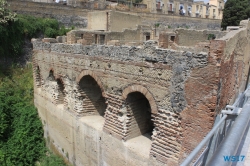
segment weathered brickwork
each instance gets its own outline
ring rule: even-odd
[[[150,154],[165,163],[170,159],[177,163],[180,150],[180,138],[181,132],[179,111],[180,113],[187,103],[184,97],[184,83],[191,69],[195,67],[204,67],[207,63],[207,53],[196,54],[189,52],[179,52],[171,50],[161,50],[153,46],[154,42],[146,42],[143,48],[135,47],[94,46],[71,45],[52,43],[45,43],[37,41],[33,43],[35,52],[34,63],[40,70],[40,77],[37,73],[35,77],[45,83],[40,87],[49,100],[56,103],[61,102],[61,96],[65,96],[64,105],[65,110],[75,112],[77,116],[98,115],[104,115],[105,121],[103,130],[117,138],[125,141],[144,134],[152,140],[152,146]],[[48,79],[49,71],[53,71],[54,79]],[[63,85],[58,85],[56,80],[60,78]]]
[[[119,46],[93,45],[50,43],[33,40],[34,56],[33,62],[34,66],[35,102],[42,120],[46,121],[45,130],[48,136],[54,139],[52,143],[60,153],[66,156],[62,148],[69,153],[68,160],[76,165],[179,165],[182,161],[204,137],[212,127],[215,116],[221,108],[230,103],[237,94],[246,85],[247,75],[249,67],[249,48],[250,42],[247,30],[250,26],[248,22],[244,27],[237,31],[229,33],[221,39],[213,40],[206,47],[209,52],[200,52],[180,51],[168,49],[159,49],[154,41],[145,42],[141,47]]]

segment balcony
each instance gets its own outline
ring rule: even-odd
[[[218,8],[219,11],[222,11],[223,9],[222,5],[221,7],[220,5]]]

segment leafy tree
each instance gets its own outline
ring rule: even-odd
[[[223,29],[226,29],[227,26],[238,26],[241,20],[248,19],[246,18],[250,17],[250,0],[227,0],[226,4],[225,2],[225,7],[223,11],[223,17],[222,21],[221,26]]]
[[[17,15],[15,21],[11,22],[9,20],[9,24],[0,25],[0,56],[5,57],[18,58],[21,54],[24,40],[25,36],[27,38],[37,37],[38,32],[44,33],[45,37],[51,37],[55,38],[57,36],[65,35],[66,33],[72,29],[73,28],[66,29],[63,25],[60,29],[58,21],[54,19],[44,18],[37,18],[32,16],[24,15]]]
[[[6,1],[7,0],[0,0],[0,25],[5,25],[9,23],[10,22],[14,21],[16,17],[16,14],[11,12],[10,11],[7,7],[8,7],[8,5]]]
[[[0,166],[27,166],[32,165],[61,166],[65,165],[62,159],[49,152],[45,145],[45,141],[43,137],[43,127],[36,109],[33,104],[33,85],[32,70],[31,65],[25,68],[11,67],[5,70],[0,67]],[[51,19],[36,18],[31,16],[16,15],[8,10],[8,5],[5,0],[0,0],[0,58],[6,57],[19,58],[21,53],[24,40],[24,38],[30,38],[35,37],[40,32],[44,33],[48,37],[54,37],[57,35],[63,35],[71,29],[66,29],[65,27],[59,28],[59,24],[57,20]]]

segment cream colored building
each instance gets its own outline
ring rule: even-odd
[[[223,11],[225,3],[224,0],[210,0],[209,3],[211,5],[216,6],[215,11],[213,11],[213,14],[215,14],[216,18],[221,19],[222,19],[223,15]]]
[[[180,14],[180,10],[182,7],[182,11],[181,15],[185,16],[196,17],[204,18],[217,19],[222,19],[222,10],[224,7],[224,1],[222,0],[210,0],[210,2],[206,4],[204,1],[200,1],[186,0],[143,0],[142,3],[147,5],[147,7],[152,13],[169,14],[179,15]]]
[[[147,5],[147,9],[148,7],[152,13],[156,13],[171,14],[179,14],[180,7],[182,6],[183,9],[185,9],[185,14],[188,15],[188,10],[192,11],[191,10],[193,2],[193,0],[159,0],[144,0],[141,2]]]
[[[224,2],[223,0],[210,0],[210,3],[205,4],[203,1],[198,1],[193,3],[192,12],[192,17],[208,18],[211,19],[222,19],[223,14]]]

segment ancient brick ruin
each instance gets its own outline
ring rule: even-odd
[[[202,139],[213,126],[214,118],[220,109],[233,100],[240,90],[244,89],[246,83],[249,67],[250,25],[248,21],[242,21],[240,30],[229,32],[219,39],[207,41],[203,52],[193,51],[191,47],[166,49],[159,48],[156,41],[147,41],[140,47],[128,46],[90,45],[44,42],[33,39],[34,57],[33,55],[35,105],[44,124],[45,136],[51,148],[75,165],[178,165]]]

